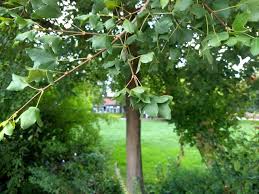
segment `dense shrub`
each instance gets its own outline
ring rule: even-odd
[[[213,194],[221,194],[224,192],[223,187],[224,189],[223,183],[215,176],[204,169],[185,169],[181,167],[177,166],[176,162],[170,161],[166,169],[163,169],[163,166],[159,165],[157,168],[157,182],[153,185],[149,185],[147,189],[149,194]]]
[[[255,130],[249,130],[243,131],[236,132],[232,134],[232,139],[227,146],[222,147],[218,146],[212,170],[215,175],[224,182],[225,188],[229,193],[237,193],[248,194],[259,193],[259,133]]]
[[[156,184],[147,186],[150,194],[208,194],[250,194],[259,193],[259,157],[258,153],[259,149],[259,137],[258,131],[252,129],[242,130],[234,129],[236,130],[231,132],[231,139],[227,140],[229,144],[217,145],[217,148],[214,153],[213,164],[205,169],[184,169],[174,161],[170,161],[166,169],[165,170],[161,164],[157,168],[157,180]]]
[[[116,179],[108,174],[108,169],[104,155],[99,147],[99,138],[97,121],[98,117],[91,112],[91,96],[82,92],[81,88],[77,88],[66,96],[60,94],[55,90],[45,94],[41,104],[42,116],[44,123],[44,128],[35,127],[25,130],[16,129],[12,137],[8,138],[1,143],[0,148],[0,193],[22,193],[26,194],[35,193],[93,193],[121,193]]]

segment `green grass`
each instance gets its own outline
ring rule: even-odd
[[[256,126],[259,127],[259,121],[252,121],[246,120],[242,120],[241,122],[240,120],[239,126],[244,130],[249,131],[253,131]]]
[[[156,167],[159,163],[163,164],[167,163],[169,159],[176,159],[179,152],[179,148],[178,137],[173,131],[174,125],[170,124],[170,125],[166,122],[147,120],[142,121],[142,149],[143,171],[146,182],[151,182],[155,179],[156,171]],[[117,162],[123,176],[125,176],[126,157],[125,146],[125,130],[126,124],[125,120],[114,120],[109,124],[105,122],[101,122],[101,135],[103,139],[103,143],[106,148],[111,152],[112,156],[111,162],[113,163]],[[200,156],[198,152],[195,148],[185,147],[185,156],[182,162],[182,166],[186,168],[202,168],[203,166]]]
[[[166,164],[169,159],[176,159],[179,153],[179,148],[178,137],[173,130],[175,125],[160,121],[152,120],[142,120],[142,149],[143,169],[145,180],[145,182],[154,182],[156,175],[156,166],[159,164]],[[113,119],[108,123],[104,121],[100,122],[101,129],[102,143],[107,150],[111,153],[111,163],[113,164],[117,162],[123,176],[125,176],[126,158],[125,146],[126,124],[125,120]],[[183,168],[191,169],[204,168],[201,158],[196,148],[185,147],[185,155],[183,159],[181,164]],[[253,129],[255,125],[259,127],[259,122],[249,121],[240,121],[240,127],[244,130],[249,131]]]

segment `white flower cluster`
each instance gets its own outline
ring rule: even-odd
[[[62,0],[62,2],[58,2],[58,6],[59,5],[61,9],[61,13],[62,13],[60,17],[51,19],[47,19],[50,23],[55,25],[58,26],[62,26],[66,29],[68,29],[72,27],[74,16],[74,12],[78,12],[78,8],[76,8],[76,2],[74,1],[66,0]]]

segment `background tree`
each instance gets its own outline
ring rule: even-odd
[[[59,8],[67,3],[59,4],[55,1],[45,0],[19,1],[6,1],[0,12],[6,23],[12,23],[18,27],[20,32],[16,37],[17,41],[21,42],[25,41],[33,43],[33,48],[25,49],[33,64],[28,70],[28,77],[13,75],[8,90],[22,90],[28,87],[36,91],[36,95],[24,105],[8,119],[0,124],[3,128],[0,134],[1,139],[12,133],[16,123],[20,122],[21,127],[25,129],[36,123],[41,126],[38,104],[45,91],[69,75],[75,73],[86,64],[93,64],[98,67],[97,71],[102,72],[103,68],[108,70],[116,82],[126,83],[124,89],[118,92],[117,96],[127,96],[126,108],[127,112],[127,163],[128,167],[127,185],[130,193],[134,193],[134,186],[144,192],[141,164],[140,133],[140,123],[139,114],[144,112],[153,117],[159,116],[176,121],[177,130],[182,137],[182,141],[198,145],[202,154],[207,156],[213,145],[228,137],[227,127],[231,125],[236,116],[234,112],[241,109],[245,103],[238,103],[239,107],[233,105],[233,100],[242,99],[247,99],[246,91],[251,83],[246,81],[254,72],[257,67],[256,58],[259,54],[258,21],[259,3],[255,0],[245,0],[237,1],[223,0],[213,1],[171,0],[131,1],[115,1],[111,0],[97,1],[92,1],[85,13],[76,14],[75,19],[66,21]],[[67,42],[70,36],[79,38],[73,39],[83,43],[85,50],[79,49],[77,57],[73,57],[62,47],[62,43]],[[236,54],[250,55],[249,65],[244,66],[242,71],[233,69],[239,65]],[[150,86],[153,81],[160,84],[161,88],[149,89],[143,85]],[[36,105],[23,112],[27,105],[37,99]],[[68,69],[64,68],[69,60],[73,65]],[[208,136],[212,139],[212,143],[205,142]],[[171,107],[173,112],[173,117],[171,117]]]

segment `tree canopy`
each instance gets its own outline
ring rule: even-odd
[[[36,94],[33,99],[41,97],[45,90],[72,73],[85,75],[82,72],[92,72],[93,68],[97,68],[99,73],[101,69],[107,69],[113,77],[123,77],[125,82],[130,73],[137,87],[130,91],[126,87],[116,94],[117,96],[128,93],[131,97],[131,103],[151,116],[159,115],[167,119],[171,119],[171,111],[169,107],[174,91],[173,87],[185,87],[186,92],[199,92],[205,96],[211,94],[205,92],[211,87],[217,97],[225,98],[224,91],[230,92],[230,85],[235,91],[238,84],[251,76],[255,71],[257,56],[259,52],[258,23],[258,2],[254,0],[230,1],[226,0],[210,1],[160,1],[156,0],[144,2],[104,1],[87,1],[89,10],[83,10],[78,13],[75,2],[66,1],[62,2],[42,0],[36,1],[4,1],[0,11],[1,19],[1,31],[11,31],[16,37],[12,40],[4,40],[9,45],[11,53],[16,49],[22,53],[14,58],[15,62],[10,61],[10,55],[6,55],[8,64],[15,65],[12,69],[12,81],[6,90],[19,91],[28,88],[35,90]],[[159,89],[150,91],[138,78],[137,72],[141,72],[143,79],[157,77],[157,81],[164,84]],[[9,130],[19,121],[23,122],[24,114],[19,118],[20,111],[14,114],[7,121],[2,123],[2,127],[8,126]],[[37,121],[39,111],[36,106],[28,109],[31,120],[26,128]],[[88,71],[79,69],[86,66],[85,63],[95,63]],[[249,63],[242,66],[239,60],[248,56]],[[131,65],[137,59],[138,66],[134,73]],[[23,70],[18,68],[20,63],[27,63]],[[217,88],[221,83],[225,89]],[[2,137],[7,129],[1,131]],[[18,61],[19,56],[25,61]],[[174,113],[180,114],[178,110]],[[175,107],[179,103],[175,102]]]
[[[258,68],[259,44],[259,0],[253,0],[159,0],[135,1],[113,0],[74,1],[66,0],[62,1],[54,0],[5,0],[0,7],[0,23],[2,51],[7,55],[1,55],[1,68],[6,68],[5,72],[12,72],[12,80],[6,87],[8,92],[3,95],[7,98],[14,93],[8,91],[20,91],[24,94],[27,90],[33,97],[20,103],[21,107],[16,109],[13,114],[1,123],[0,141],[11,134],[19,122],[21,128],[26,129],[35,124],[40,126],[44,124],[40,118],[40,110],[38,106],[45,92],[67,77],[73,76],[77,79],[88,79],[96,82],[106,78],[106,73],[111,77],[117,90],[116,97],[124,99],[125,95],[129,97],[131,106],[136,110],[154,117],[159,116],[176,123],[177,131],[181,137],[182,142],[187,142],[201,147],[208,144],[203,140],[211,136],[214,140],[224,140],[228,135],[228,130],[242,114],[250,97],[249,92]]]

